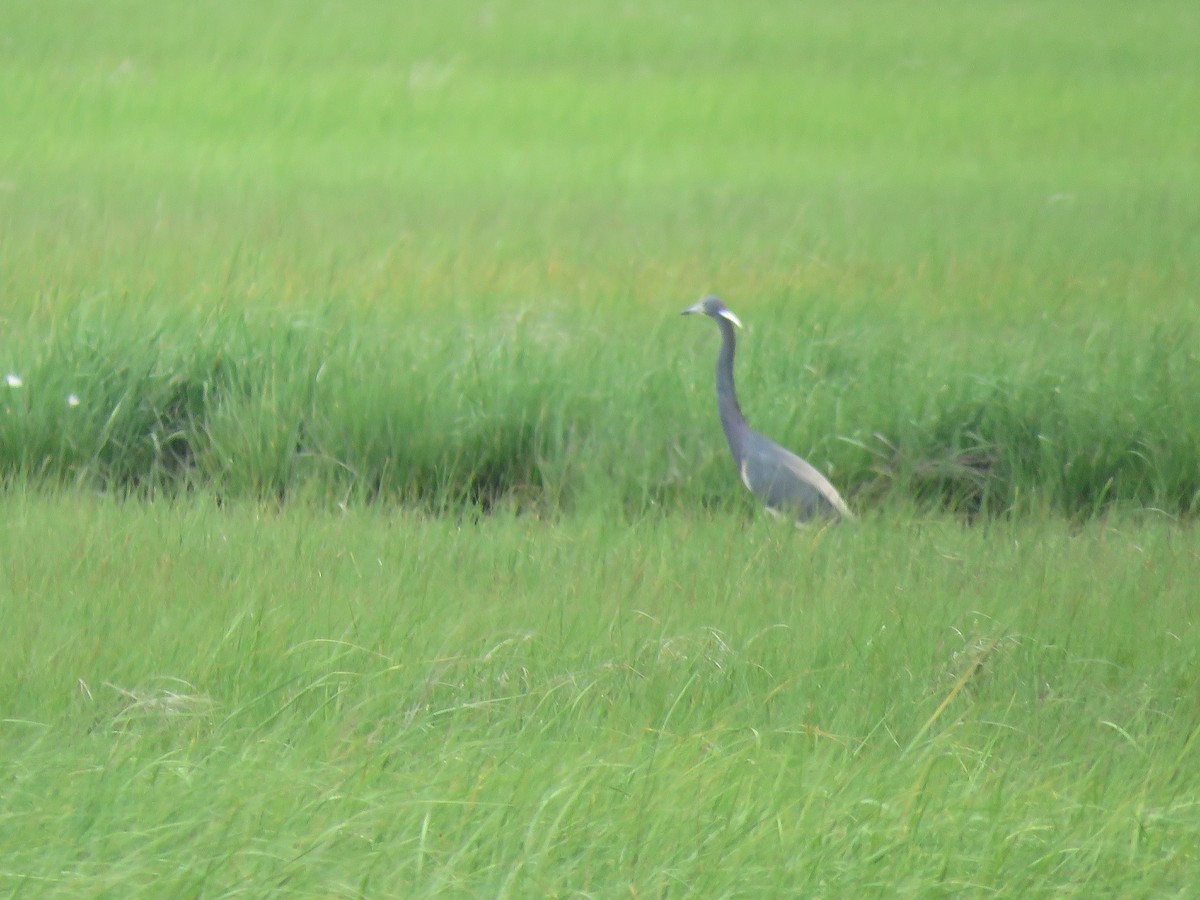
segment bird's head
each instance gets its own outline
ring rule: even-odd
[[[738,327],[742,327],[742,323],[736,315],[724,305],[720,298],[710,295],[682,311],[681,315],[703,314],[715,319],[722,318],[727,320]]]

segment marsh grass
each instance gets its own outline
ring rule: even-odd
[[[389,500],[438,507],[515,503],[553,513],[598,496],[637,509],[707,505],[731,493],[705,382],[713,340],[672,316],[700,293],[717,290],[749,322],[739,374],[753,423],[819,465],[864,505],[899,496],[976,515],[1050,506],[1075,517],[1125,503],[1190,515],[1197,504],[1197,167],[1196,18],[1172,3],[1153,16],[1072,8],[1087,26],[979,4],[898,24],[869,4],[849,4],[837,15],[664,7],[609,17],[588,5],[534,15],[406,16],[373,6],[281,24],[270,9],[221,5],[159,21],[132,14],[82,40],[68,5],[47,16],[17,4],[3,14],[13,49],[0,66],[6,125],[0,132],[0,367],[23,376],[25,389],[0,393],[0,470],[4,477],[154,493],[206,485],[232,496],[283,498],[302,490],[336,501]]]
[[[284,498],[298,491],[334,502],[382,501],[440,508],[511,503],[548,513],[575,508],[584,496],[637,508],[739,502],[716,417],[710,381],[716,334],[669,311],[642,333],[588,316],[575,323],[554,314],[477,318],[467,327],[455,316],[382,317],[370,325],[330,312],[290,318],[277,314],[164,315],[156,327],[138,319],[82,318],[73,331],[42,339],[23,331],[5,341],[9,368],[22,374],[20,388],[1,388],[0,461],[9,476],[149,493],[208,485],[228,496]],[[811,458],[864,507],[899,496],[968,513],[992,514],[1043,506],[1086,517],[1117,503],[1152,506],[1177,516],[1195,511],[1200,483],[1196,460],[1200,441],[1200,369],[1190,326],[1131,328],[1122,334],[1022,335],[1002,344],[904,354],[895,342],[905,320],[862,326],[832,313],[760,310],[743,337],[738,373],[743,403],[754,425]]]
[[[821,10],[776,4],[327,4],[298,13],[277,3],[116,3],[0,4],[0,377],[0,459],[0,890],[36,896],[510,896],[1188,896],[1200,853],[1195,592],[1200,404],[1196,301],[1200,293],[1200,22],[1191,3],[840,4]],[[749,421],[827,471],[860,515],[854,527],[796,529],[763,517],[733,477],[711,397],[716,333],[677,310],[715,290],[744,318],[737,377]]]
[[[1185,889],[1200,838],[1192,704],[1198,658],[1191,590],[1198,563],[1193,541],[1168,523],[1112,521],[1069,536],[1051,519],[966,529],[948,519],[916,520],[905,530],[886,518],[804,536],[769,520],[583,515],[561,524],[496,514],[471,525],[447,519],[215,504],[212,497],[149,505],[10,494],[5,501],[4,682],[16,686],[4,723],[7,798],[0,830],[8,886],[64,895],[80,889],[327,892],[346,894],[549,891],[753,893],[870,890],[1075,889],[1163,893]],[[51,848],[20,837],[54,833]]]

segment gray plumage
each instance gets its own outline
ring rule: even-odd
[[[846,504],[831,483],[809,463],[749,427],[739,406],[734,385],[733,365],[736,343],[734,325],[741,326],[740,320],[716,296],[709,296],[683,311],[683,315],[702,314],[712,318],[721,331],[722,343],[716,366],[716,388],[721,424],[743,483],[772,512],[792,515],[798,520],[853,518]]]

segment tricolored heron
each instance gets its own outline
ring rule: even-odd
[[[740,408],[735,391],[733,368],[736,341],[734,326],[742,327],[740,320],[718,297],[709,296],[683,311],[683,315],[702,314],[711,318],[721,330],[722,342],[716,366],[716,390],[721,424],[743,483],[772,513],[792,515],[799,522],[822,518],[830,519],[853,518],[846,504],[832,484],[809,463],[749,427]]]

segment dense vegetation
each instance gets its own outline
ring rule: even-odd
[[[0,5],[0,616],[7,638],[0,675],[0,890],[39,896],[501,896],[1190,895],[1200,861],[1195,514],[1200,506],[1200,19],[1194,3],[844,3],[822,10],[771,3],[143,3]],[[798,530],[762,516],[731,470],[712,401],[715,330],[677,312],[715,291],[743,318],[737,379],[749,421],[827,471],[861,517],[855,526]]]
[[[672,316],[702,292],[720,291],[751,325],[740,362],[745,403],[755,424],[827,467],[864,505],[892,492],[1000,511],[1027,502],[1083,513],[1117,500],[1187,513],[1197,506],[1200,402],[1196,331],[1200,218],[1194,17],[1183,13],[1091,16],[1086,29],[1038,20],[1032,8],[938,10],[920,27],[853,3],[838,13],[626,10],[612,22],[601,7],[540,8],[534,19],[485,7],[438,17],[362,7],[287,19],[272,5],[140,16],[130,12],[86,31],[64,6],[57,18],[17,6],[5,14],[11,46],[0,82],[8,123],[1,136],[4,324],[0,360],[25,386],[1,395],[0,472],[120,489],[211,481],[225,494],[275,495],[314,485],[327,496],[496,500],[516,492],[552,508],[582,491],[631,503],[695,503],[729,493],[706,382],[714,338]]]
[[[119,321],[94,311],[46,335],[23,328],[13,357],[23,385],[4,391],[0,460],[9,476],[116,489],[213,485],[226,496],[283,497],[298,490],[339,500],[380,498],[446,505],[512,500],[550,512],[581,497],[615,499],[635,511],[657,503],[684,510],[724,496],[739,501],[716,420],[710,380],[716,333],[679,320],[671,307],[641,332],[597,312],[527,311],[508,317],[412,313],[411,318],[319,312],[305,316],[171,313]],[[898,494],[964,509],[1001,511],[1034,504],[1088,514],[1113,502],[1151,506],[1176,514],[1193,511],[1200,496],[1200,366],[1191,325],[1059,329],[915,349],[905,318],[884,311],[869,323],[776,304],[751,304],[755,320],[742,342],[740,390],[754,423],[829,469],[862,508]]]

